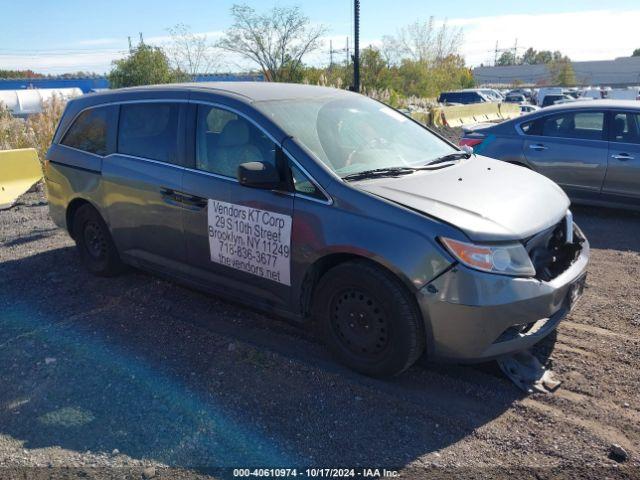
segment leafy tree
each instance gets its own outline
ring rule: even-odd
[[[530,65],[536,63],[536,58],[537,52],[536,50],[532,48],[528,48],[523,55],[521,59],[521,63]]]
[[[515,54],[512,52],[507,50],[503,52],[497,61],[497,65],[502,66],[507,66],[516,65],[517,61]]]
[[[552,62],[549,63],[548,67],[554,84],[560,86],[572,86],[576,84],[576,79],[574,70],[571,62],[568,57],[564,56],[564,57],[555,58]]]
[[[244,4],[236,4],[230,9],[234,22],[217,44],[219,48],[239,55],[257,64],[262,71],[267,81],[293,81],[300,76],[305,55],[320,47],[322,35],[327,31],[323,25],[312,26],[308,17],[304,15],[299,7],[275,7],[265,13],[259,14],[252,8]]]
[[[33,78],[44,78],[45,76],[39,73],[36,73],[31,70],[4,70],[0,69],[0,79],[10,79]]]
[[[636,49],[635,49],[632,54],[633,57],[639,57],[640,55],[640,48]]]
[[[548,64],[553,60],[553,56],[552,52],[548,51],[541,51],[536,54],[534,65],[535,64]]]
[[[147,45],[141,40],[138,46],[130,49],[129,55],[126,58],[114,61],[112,69],[108,76],[111,88],[117,88],[144,85],[171,83],[185,79],[185,75],[179,70],[172,68],[169,63],[167,56],[161,48]]]
[[[361,77],[361,82],[364,87],[375,88],[386,88],[391,86],[391,77],[387,62],[383,59],[381,52],[376,48],[370,46],[361,51],[360,59]]]

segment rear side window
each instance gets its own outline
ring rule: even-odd
[[[66,146],[101,156],[107,155],[108,121],[108,107],[87,109],[78,116],[65,135],[61,143]]]
[[[541,120],[539,119],[531,121],[521,124],[520,127],[523,133],[527,135],[540,135]]]
[[[604,112],[571,112],[568,113],[545,118],[542,127],[542,135],[547,136],[588,140],[600,140],[603,138],[604,120]]]
[[[640,144],[640,115],[632,113],[615,113],[611,127],[612,130],[611,141],[623,143],[629,143]]]
[[[586,140],[602,140],[604,132],[604,112],[569,112],[567,113],[543,117],[530,122],[521,124],[522,132],[528,135],[537,135],[560,138],[568,138]]]
[[[178,164],[177,144],[178,130],[179,104],[167,103],[143,103],[139,104],[125,104],[120,106],[120,115],[118,131],[118,152],[124,154],[151,159],[163,162]]]

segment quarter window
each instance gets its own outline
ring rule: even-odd
[[[67,132],[61,143],[64,145],[94,154],[103,156],[107,154],[108,122],[108,107],[103,107],[86,110],[79,115]]]
[[[640,144],[640,115],[629,113],[616,113],[614,116],[611,128],[612,129],[611,140],[615,142]]]
[[[196,135],[196,169],[229,177],[236,178],[238,166],[242,163],[255,161],[275,164],[275,144],[260,130],[246,119],[224,109],[200,105],[198,109]]]
[[[315,198],[323,200],[327,200],[325,196],[307,176],[295,165],[291,163],[291,170],[292,176],[295,192],[299,193],[306,196]]]
[[[120,106],[120,118],[118,132],[118,152],[124,154],[146,158],[171,163],[178,163],[177,141],[178,131],[179,104],[163,103],[142,103],[138,104],[126,104]]]
[[[530,135],[538,134],[535,127],[536,123],[535,121],[532,121],[521,124],[520,127],[523,133]]]

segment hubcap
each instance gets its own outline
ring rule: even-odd
[[[106,255],[107,247],[107,243],[101,228],[96,222],[90,221],[86,223],[84,230],[84,237],[86,249],[90,256],[96,259],[101,259]]]
[[[332,310],[331,327],[344,348],[360,356],[375,356],[379,354],[389,345],[389,331],[387,318],[380,306],[375,300],[363,292],[353,289],[349,289],[334,296],[332,303]]]

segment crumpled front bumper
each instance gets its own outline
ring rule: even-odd
[[[431,358],[470,362],[477,362],[528,349],[554,330],[574,305],[584,283],[590,250],[589,244],[585,238],[580,255],[569,268],[557,277],[547,282],[531,278],[521,278],[485,273],[458,265],[423,287],[418,293],[418,302],[424,318],[427,336],[428,354]]]

